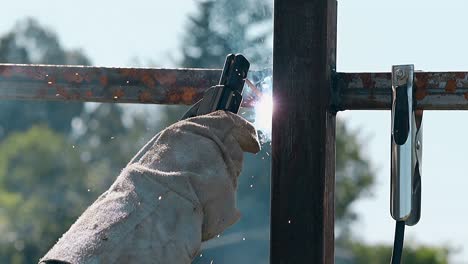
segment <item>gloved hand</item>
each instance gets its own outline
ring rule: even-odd
[[[237,179],[241,171],[244,151],[255,153],[260,150],[255,128],[243,118],[229,112],[219,111],[207,115],[191,118],[177,123],[160,132],[132,159],[111,187],[90,206],[70,229],[45,256],[42,261],[57,260],[73,263],[190,263],[197,254],[202,241],[210,239],[237,221],[240,215],[236,208],[235,195],[237,187]]]

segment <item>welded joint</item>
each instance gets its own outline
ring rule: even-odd
[[[331,70],[330,68],[331,80],[330,102],[330,112],[334,114],[338,113],[337,112],[345,110],[342,106],[341,97],[342,99],[341,89],[344,85],[344,79],[340,78],[337,72],[336,73],[336,69],[332,68]]]

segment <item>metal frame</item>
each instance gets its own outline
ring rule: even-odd
[[[361,109],[387,110],[391,109],[391,73],[335,73],[336,52],[337,0],[274,0],[274,73],[273,77],[274,89],[275,111],[273,116],[271,214],[271,246],[270,263],[334,263],[334,199],[335,169],[335,116],[337,111]],[[160,104],[192,104],[201,98],[204,90],[218,82],[220,70],[204,69],[162,69],[106,68],[71,66],[27,65],[0,64],[0,100],[6,99],[71,101]],[[420,109],[443,110],[468,110],[468,72],[415,72],[415,80],[417,105]],[[263,76],[266,72],[254,72],[249,75],[254,78]],[[252,100],[248,95],[244,106],[249,106]]]
[[[331,107],[332,90],[336,56],[336,10],[337,4],[335,0],[276,0],[274,8],[273,92],[275,103],[272,130],[272,167],[270,255],[270,263],[334,263],[334,202],[335,168],[335,113]]]

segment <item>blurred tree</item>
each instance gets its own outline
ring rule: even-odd
[[[136,115],[132,116],[130,120],[131,124],[124,124],[123,117],[123,109],[117,105],[113,104],[98,104],[96,109],[83,111],[80,117],[74,119],[72,122],[76,128],[72,140],[79,150],[81,158],[89,169],[88,182],[88,187],[95,196],[100,194],[109,187],[116,177],[131,158],[146,142],[152,135],[146,131],[146,121],[141,117]]]
[[[0,238],[0,263],[34,263],[41,257],[89,204],[108,187],[128,161],[150,136],[146,130],[146,122],[141,118],[128,117],[128,125],[123,121],[123,109],[115,104],[95,104],[85,108],[83,103],[56,102],[0,101],[2,127],[0,152],[0,230],[6,235]],[[34,20],[27,19],[20,22],[8,33],[0,39],[0,62],[21,63],[76,64],[90,64],[89,60],[78,51],[67,51],[62,48],[55,34],[43,27]]]
[[[66,50],[62,48],[58,39],[54,33],[41,25],[36,20],[30,19],[27,19],[19,21],[12,30],[0,38],[0,63],[66,64],[72,64],[89,65],[90,61],[78,50]],[[72,118],[80,114],[83,108],[83,103],[57,102],[35,102],[13,101],[1,101],[0,104],[0,139],[12,131],[20,130],[24,131],[33,125],[43,123],[55,130],[61,132],[67,133],[71,130],[70,122]]]
[[[449,264],[449,249],[444,247],[439,248],[422,246],[406,245],[402,257],[402,263],[421,264]],[[388,245],[373,245],[371,246],[358,243],[352,243],[350,246],[355,256],[354,263],[361,263],[388,264],[391,257],[392,248]]]
[[[357,133],[348,129],[343,121],[337,118],[336,131],[336,163],[335,171],[336,175],[335,206],[336,225],[338,229],[338,239],[347,239],[350,235],[350,226],[353,221],[357,219],[357,215],[353,211],[351,206],[353,202],[367,194],[370,194],[370,189],[374,181],[374,174],[370,167],[370,161],[362,155],[362,148]]]
[[[180,65],[186,67],[217,68],[223,65],[225,56],[229,53],[243,53],[251,62],[255,62],[255,67],[267,67],[271,65],[271,47],[272,25],[271,21],[272,11],[272,1],[268,0],[240,0],[236,1],[226,0],[208,0],[199,2],[199,13],[189,17],[189,23],[187,26],[187,33],[182,44],[182,58]]]
[[[86,183],[86,166],[80,159],[78,152],[71,144],[67,143],[63,135],[57,133],[44,126],[34,126],[26,132],[13,132],[0,144],[0,233],[4,234],[0,238],[0,263],[33,263],[51,246],[79,215],[85,206],[90,203],[92,196],[87,192]]]

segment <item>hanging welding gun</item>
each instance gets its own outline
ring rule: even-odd
[[[395,239],[392,259],[392,263],[400,263],[404,237],[404,231],[405,225],[411,226],[417,224],[421,215],[421,190],[422,146],[422,110],[416,110],[416,101],[414,95],[413,81],[414,81],[414,65],[399,65],[392,68],[392,113],[391,150],[391,215],[396,221]]]
[[[219,83],[219,84],[208,89],[201,100],[196,103],[183,115],[182,120],[187,118],[207,114],[219,110],[223,110],[237,113],[242,103],[242,93],[245,81],[250,65],[249,61],[241,54],[229,54],[226,59]]]

